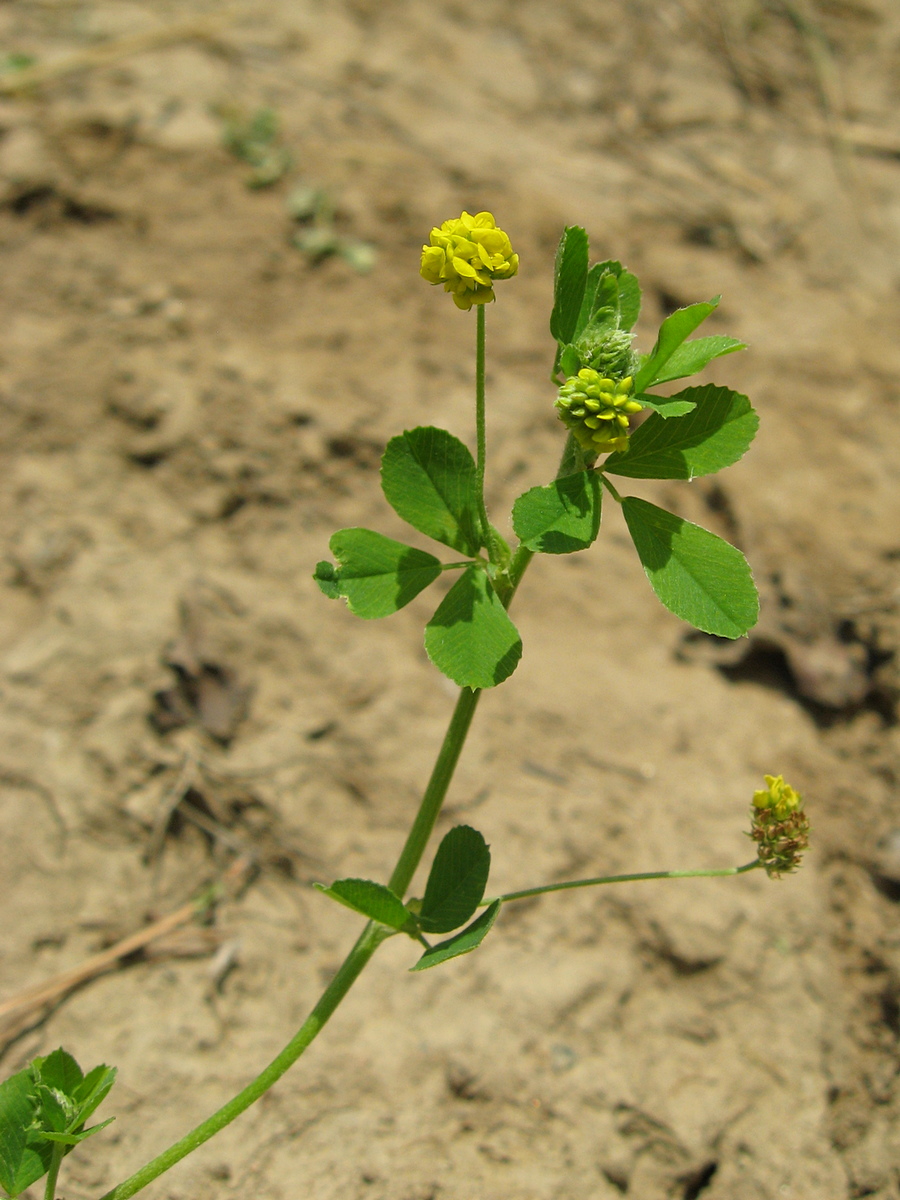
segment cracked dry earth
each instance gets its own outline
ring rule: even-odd
[[[60,1001],[3,1026],[3,1073],[63,1043],[83,1062],[115,1062],[121,1079],[104,1108],[117,1122],[65,1161],[65,1200],[94,1199],[240,1088],[288,1039],[355,936],[359,922],[308,887],[343,874],[387,878],[454,701],[421,649],[427,597],[385,621],[362,623],[317,592],[310,575],[334,528],[359,524],[406,536],[378,490],[382,445],[399,430],[432,421],[471,441],[471,321],[417,279],[418,251],[431,225],[465,208],[493,210],[521,253],[522,269],[489,312],[489,503],[498,523],[517,494],[551,477],[561,442],[547,379],[552,252],[565,222],[586,225],[597,257],[621,257],[645,285],[641,345],[673,306],[723,293],[709,331],[737,334],[752,345],[708,373],[752,396],[762,429],[747,458],[716,480],[635,488],[738,543],[752,561],[764,603],[758,630],[734,646],[692,634],[654,601],[613,506],[591,552],[534,563],[515,605],[526,653],[512,680],[484,698],[441,823],[473,822],[493,845],[493,890],[592,873],[744,862],[747,802],[763,771],[782,772],[807,796],[814,846],[798,876],[630,885],[510,906],[479,953],[416,977],[409,943],[389,941],[304,1061],[240,1121],[145,1191],[154,1200],[244,1197],[325,1200],[834,1200],[900,1197],[900,742],[897,727],[900,395],[900,11],[891,0],[454,0],[265,0],[241,5],[25,0],[0,6],[3,53],[32,56],[30,87],[8,61],[0,80],[2,579],[0,642],[1,1001],[48,979],[180,905],[242,855],[256,870],[204,925],[183,926]],[[376,270],[362,276],[340,255],[315,262],[294,245],[287,201],[302,185],[333,197],[337,234],[375,246]],[[223,147],[223,112],[275,110],[293,166],[269,188],[247,188],[248,166]]]

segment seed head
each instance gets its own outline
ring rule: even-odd
[[[629,416],[644,407],[631,397],[633,382],[631,376],[618,380],[602,376],[593,368],[582,368],[576,376],[568,378],[560,388],[555,405],[560,419],[569,428],[584,451],[594,455],[627,448],[629,436]]]
[[[803,852],[808,848],[809,822],[803,809],[802,797],[780,776],[765,775],[766,788],[754,792],[750,836],[756,842],[759,860],[771,878],[795,871],[800,865]]]
[[[425,280],[433,284],[442,283],[460,309],[469,310],[474,305],[484,304],[494,300],[493,280],[512,277],[518,271],[518,255],[513,252],[508,234],[497,228],[493,214],[484,211],[473,216],[464,211],[459,218],[449,220],[431,230],[429,245],[423,246],[420,273]]]

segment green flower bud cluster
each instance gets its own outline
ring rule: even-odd
[[[803,809],[802,797],[780,776],[765,775],[767,788],[755,792],[753,800],[751,837],[757,844],[758,858],[770,877],[778,877],[784,873],[791,873],[799,867],[803,852],[808,848],[809,822]]]
[[[635,357],[632,349],[633,333],[620,329],[607,330],[598,337],[587,331],[576,344],[576,349],[582,362],[589,365],[603,376],[611,376],[618,379],[631,374],[635,363]]]
[[[567,379],[560,389],[555,405],[560,419],[574,435],[582,450],[595,455],[615,450],[623,450],[628,446],[629,428],[629,415],[640,411],[644,407],[630,396],[634,381],[629,377],[616,381],[591,368],[582,368],[577,375]]]

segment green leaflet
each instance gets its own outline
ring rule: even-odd
[[[86,1121],[93,1113],[111,1089],[117,1076],[117,1069],[101,1064],[87,1073],[73,1093],[73,1097],[78,1104],[78,1118],[80,1122]]]
[[[52,1148],[44,1142],[41,1154],[38,1148],[28,1145],[28,1132],[38,1108],[35,1084],[29,1067],[0,1083],[0,1183],[9,1196],[15,1197],[48,1170]]]
[[[603,471],[634,478],[690,479],[716,472],[734,463],[745,453],[757,431],[759,421],[746,396],[724,387],[709,384],[685,389],[671,399],[692,403],[692,411],[675,419],[664,419],[663,414],[652,414],[631,436],[627,451],[613,453],[604,463]]]
[[[403,930],[410,922],[410,914],[399,897],[386,886],[373,881],[356,878],[350,878],[337,881],[329,886],[314,884],[315,888],[347,907],[373,920],[397,930]]]
[[[425,648],[430,659],[438,668],[458,685],[474,689],[492,687],[502,682],[513,672],[521,656],[522,644],[518,633],[484,571],[476,566],[468,567],[448,593],[425,629]]]
[[[468,448],[446,430],[433,427],[418,427],[391,439],[384,452],[381,469],[382,489],[387,500],[401,517],[421,532],[469,556],[476,556],[482,545],[479,518],[475,463]]]
[[[437,557],[361,527],[339,530],[330,538],[329,547],[341,565],[336,568],[326,560],[318,564],[314,576],[321,590],[331,598],[344,597],[351,611],[365,619],[379,618],[391,614],[408,603],[441,574],[442,566]]]
[[[591,545],[598,535],[601,517],[601,490],[599,478],[594,471],[582,471],[556,480],[546,486],[532,488],[515,501],[512,516],[514,530],[524,545],[531,550],[554,554],[568,553],[584,549]]]
[[[84,1076],[76,1060],[65,1050],[60,1048],[45,1057],[35,1059],[33,1064],[39,1073],[41,1082],[48,1087],[58,1090],[67,1096],[74,1096],[83,1082]]]
[[[479,946],[493,925],[500,910],[501,900],[495,900],[478,918],[458,934],[426,951],[411,970],[418,971],[430,968],[455,957],[469,953]]]
[[[110,1118],[94,1126],[74,1133],[58,1133],[46,1132],[42,1135],[47,1141],[59,1143],[67,1146],[72,1147],[99,1132],[113,1122],[116,1118]]]
[[[701,370],[713,359],[747,348],[745,344],[736,339],[722,335],[715,335],[683,342],[673,353],[659,373],[645,386],[653,386],[693,375]]]
[[[561,345],[573,341],[584,294],[588,267],[588,239],[585,230],[580,226],[565,227],[557,249],[554,274],[554,304],[550,319],[550,333]]]
[[[441,841],[429,875],[418,918],[422,930],[427,933],[446,933],[464,924],[476,910],[483,897],[489,874],[491,857],[489,849],[480,833],[465,824],[450,830]]]
[[[625,497],[622,506],[628,528],[650,584],[660,601],[673,613],[704,632],[732,639],[745,635],[758,619],[758,597],[749,566],[740,551],[715,535],[642,499]]]
[[[663,369],[678,348],[693,331],[706,319],[719,303],[719,296],[710,301],[695,304],[679,309],[664,320],[660,327],[656,343],[653,349],[643,362],[634,380],[634,391],[639,394],[660,377]]]

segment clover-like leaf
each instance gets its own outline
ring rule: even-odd
[[[645,572],[656,595],[670,611],[704,632],[733,639],[743,636],[757,622],[759,607],[758,596],[747,561],[739,550],[710,532],[642,499],[626,496],[622,506],[627,525]]]
[[[366,619],[385,617],[404,606],[441,574],[442,566],[437,557],[367,529],[350,528],[338,531],[330,538],[329,547],[340,563],[337,567],[326,561],[318,563],[314,577],[321,590],[331,598],[344,597],[351,611]]]
[[[384,452],[381,469],[382,489],[387,500],[398,514],[420,532],[470,556],[476,555],[482,545],[479,515],[476,465],[468,448],[446,430],[433,427],[418,427],[391,439]]]
[[[521,639],[484,570],[475,565],[466,569],[447,594],[425,629],[425,647],[430,660],[457,685],[476,689],[492,687],[502,682],[514,671],[523,651]]]
[[[501,902],[498,898],[475,920],[459,933],[427,950],[410,970],[417,971],[428,969],[448,960],[471,952],[480,945],[492,927],[500,910]]]
[[[464,924],[476,910],[484,894],[490,868],[490,851],[482,835],[470,826],[460,825],[450,830],[441,841],[430,871],[418,918],[422,931],[440,933],[449,932]]]
[[[545,553],[560,554],[582,550],[591,545],[598,535],[601,517],[601,489],[598,475],[592,471],[582,471],[559,479],[546,486],[532,488],[515,501],[512,517],[514,530],[524,545],[531,550]]]

